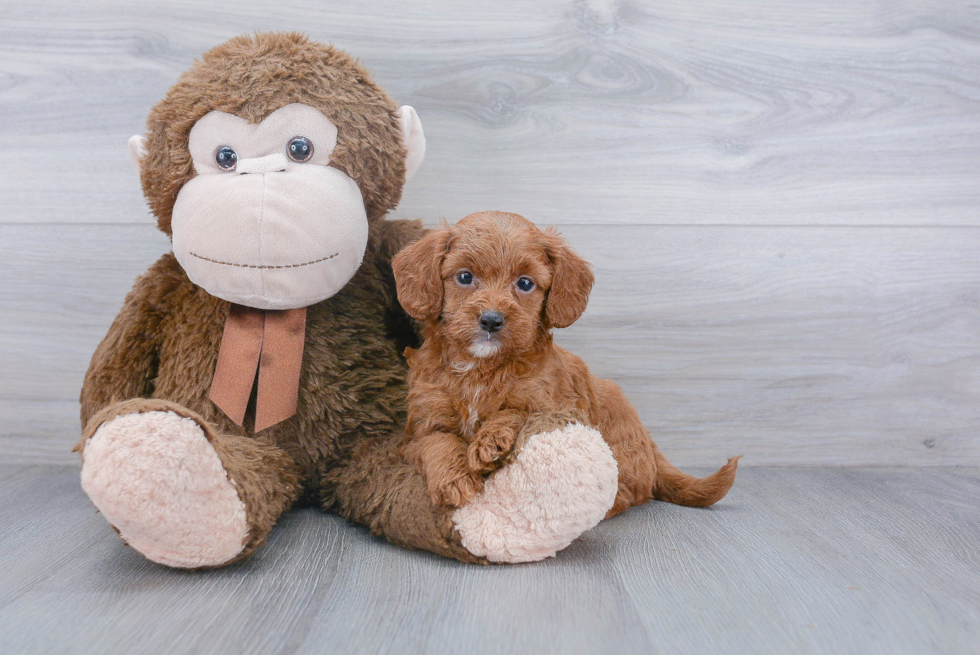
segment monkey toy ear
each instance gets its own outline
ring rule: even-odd
[[[128,139],[129,152],[131,160],[138,173],[140,172],[141,166],[140,161],[146,153],[145,141],[145,137],[141,135],[134,135]]]
[[[550,325],[559,328],[567,327],[576,321],[586,309],[590,292],[594,282],[594,277],[590,264],[574,252],[557,232],[550,229],[546,234],[545,249],[551,262],[552,272],[552,281],[546,300],[546,316]]]
[[[405,179],[406,183],[412,178],[424,159],[426,147],[425,137],[420,120],[414,108],[405,104],[398,109],[398,115],[402,130],[402,140],[407,152],[405,163],[406,169]]]
[[[446,227],[429,232],[426,236],[400,251],[392,260],[392,267],[396,282],[398,300],[409,315],[418,320],[436,320],[441,313],[443,298],[443,282],[441,274],[442,261],[447,252],[451,230]]]

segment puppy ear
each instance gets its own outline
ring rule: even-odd
[[[441,277],[441,265],[448,248],[448,243],[451,232],[447,226],[430,232],[421,239],[401,250],[392,260],[392,267],[396,282],[398,300],[409,315],[418,320],[437,319],[441,311],[443,298],[443,281]]]
[[[585,310],[594,279],[590,264],[572,251],[563,238],[554,229],[549,229],[546,233],[545,249],[551,261],[552,273],[552,282],[546,300],[546,316],[551,327],[564,328],[575,322]]]

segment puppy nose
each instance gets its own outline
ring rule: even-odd
[[[483,311],[480,316],[479,323],[482,329],[492,333],[500,330],[503,326],[505,322],[504,316],[500,313],[495,311]]]

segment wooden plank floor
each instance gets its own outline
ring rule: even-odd
[[[184,653],[777,653],[948,654],[977,652],[980,630],[980,469],[744,468],[729,497],[710,511],[652,503],[603,523],[550,561],[520,566],[471,566],[389,545],[336,517],[312,509],[290,512],[251,561],[220,571],[189,573],[152,565],[122,543],[81,494],[77,467],[4,467],[0,467],[0,651],[7,653]]]

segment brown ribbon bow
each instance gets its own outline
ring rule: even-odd
[[[283,310],[263,310],[232,304],[226,322],[209,397],[222,411],[238,425],[242,425],[257,370],[259,371],[254,432],[258,432],[289,418],[296,413],[299,381],[305,340],[306,308]]]

